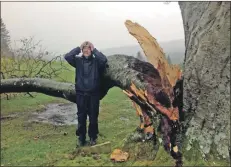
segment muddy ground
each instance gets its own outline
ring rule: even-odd
[[[77,125],[77,114],[76,116],[77,111],[77,107],[75,103],[69,103],[65,104],[47,104],[45,110],[37,112],[32,113],[30,117],[29,122],[38,122],[49,123],[51,124],[60,126],[65,125]],[[120,117],[119,119],[124,121],[128,123],[129,119],[124,117]]]
[[[65,104],[48,104],[45,109],[45,110],[37,112],[32,113],[32,114],[29,121],[35,122],[39,122],[48,123],[55,125],[70,125],[77,124],[77,117],[76,112],[77,114],[77,108],[76,104],[72,103],[69,103]]]

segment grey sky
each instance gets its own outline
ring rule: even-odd
[[[100,49],[123,46],[126,45],[133,45],[137,44],[136,39],[129,34],[124,24],[125,20],[128,19],[137,22],[143,26],[159,41],[166,41],[184,38],[183,24],[179,7],[177,2],[171,2],[170,4],[166,5],[161,2],[41,2],[2,2],[1,7],[1,15],[10,33],[12,41],[25,37],[34,36],[38,40],[42,40],[44,47],[48,48],[49,51],[53,51],[59,53],[64,53],[82,43],[83,41],[88,40],[92,41],[95,46]]]

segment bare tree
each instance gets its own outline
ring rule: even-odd
[[[60,73],[64,70],[69,70],[64,64],[62,57],[64,56],[57,56],[52,53],[50,53],[40,45],[41,41],[35,41],[33,37],[29,37],[31,38],[25,38],[18,41],[15,41],[14,49],[12,49],[13,53],[13,57],[6,57],[2,58],[1,67],[1,78],[5,79],[10,78],[29,78],[33,77],[42,78],[47,78],[51,79],[55,78],[61,80],[61,81],[65,81],[66,80],[60,77]],[[6,98],[9,99],[11,95],[6,95]],[[32,97],[33,97],[28,91],[27,93],[25,93]],[[49,60],[48,61],[47,57],[54,57]],[[14,96],[18,94],[13,94]]]

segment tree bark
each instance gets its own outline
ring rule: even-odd
[[[11,79],[5,79],[1,80],[1,86],[0,93],[4,93],[21,92],[36,92],[41,93],[52,96],[64,98],[72,102],[75,102],[75,98],[76,94],[74,88],[74,84],[61,82],[57,82],[49,79],[35,78],[13,78]]]
[[[186,150],[191,150],[195,142],[199,144],[199,147],[203,156],[213,154],[214,157],[229,158],[230,140],[230,2],[179,2],[183,20],[185,34],[185,38],[186,52],[185,50],[183,93],[184,91],[183,100],[185,115],[185,134],[188,142]]]

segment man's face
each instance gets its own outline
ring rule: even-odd
[[[86,56],[86,57],[91,55],[91,51],[90,47],[84,47],[82,53],[83,51],[83,55]]]

